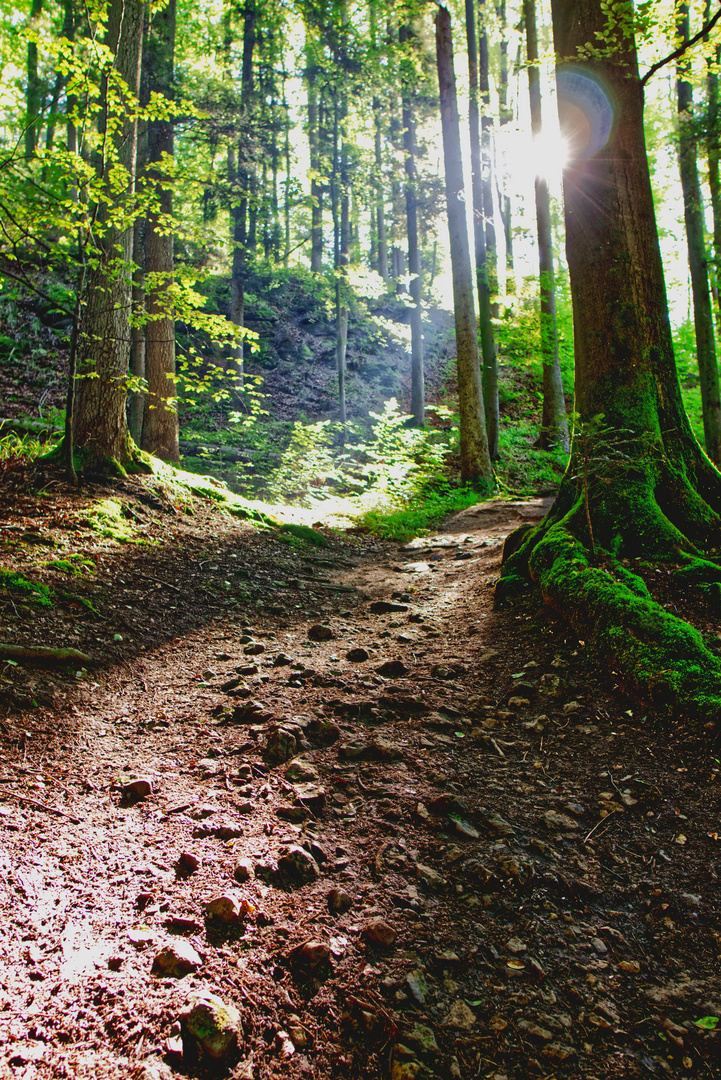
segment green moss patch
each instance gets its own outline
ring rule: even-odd
[[[43,584],[30,581],[21,574],[4,568],[0,568],[0,587],[17,593],[41,607],[52,608],[52,595],[50,589]]]

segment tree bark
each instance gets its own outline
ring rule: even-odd
[[[308,132],[310,158],[311,192],[311,272],[318,274],[322,272],[323,240],[322,230],[323,210],[323,185],[321,179],[321,146],[318,92],[316,83],[315,61],[309,30],[306,30],[306,65]]]
[[[137,124],[134,107],[139,91],[144,5],[138,0],[112,0],[109,13],[107,43],[115,57],[112,69],[104,78],[102,92],[105,103],[112,104],[114,98],[109,85],[118,76],[133,96],[124,104],[124,118],[113,138],[113,155],[127,176],[126,187],[120,196],[113,196],[115,213],[120,210],[127,214],[122,224],[109,224],[102,206],[97,215],[99,240],[94,254],[96,262],[90,281],[78,357],[79,380],[75,440],[83,454],[85,467],[91,470],[114,469],[132,457],[133,447],[127,428],[125,409],[130,346],[131,275],[130,268],[133,234],[131,204],[134,193],[137,141]],[[110,161],[104,159],[98,164],[107,182]]]
[[[479,0],[479,15],[481,24],[479,42],[479,86],[481,98],[481,184],[485,230],[486,266],[491,299],[491,312],[494,317],[498,318],[498,285],[497,252],[493,190],[493,121],[490,109],[490,82],[488,40],[484,23],[485,0]],[[499,417],[498,382],[498,363],[496,348],[483,355],[483,393],[488,444],[491,461],[495,461],[498,456]]]
[[[27,49],[27,68],[26,109],[24,139],[25,143],[25,155],[28,160],[35,155],[38,142],[42,96],[42,82],[38,73],[38,51],[36,42],[29,38]],[[31,30],[36,30],[43,8],[44,0],[32,0],[29,20]]]
[[[622,559],[660,560],[684,582],[719,590],[721,565],[701,553],[718,549],[721,539],[721,476],[697,444],[684,411],[675,365],[643,127],[643,97],[633,39],[617,34],[607,58],[569,62],[581,47],[608,33],[604,0],[552,0],[556,54],[567,61],[557,72],[559,114],[572,154],[564,175],[567,250],[574,315],[576,371],[576,406],[581,425],[573,443],[571,464],[553,508],[539,527],[514,534],[506,543],[502,578],[496,590],[499,602],[523,587],[528,575],[539,587],[545,600],[568,620],[583,639],[592,660],[612,669],[620,684],[659,714],[716,726],[721,709],[721,660],[705,648],[701,635],[652,600],[642,580],[623,566]]]
[[[423,427],[425,422],[424,366],[422,324],[422,278],[417,215],[416,130],[413,102],[411,94],[411,76],[403,80],[402,114],[406,180],[405,192],[408,247],[409,291],[412,302],[410,310],[411,348],[411,415],[413,426]],[[412,47],[416,37],[409,26],[405,25],[400,29],[400,41]]]
[[[694,132],[693,95],[688,57],[684,55],[678,62],[677,97],[679,120],[679,165],[684,203],[684,210],[694,315],[694,323],[700,382],[705,447],[708,455],[717,465],[721,463],[721,398],[708,273],[703,203],[697,161],[697,140]],[[687,41],[689,37],[688,3],[680,3],[677,10],[677,28],[682,41]]]
[[[374,126],[374,153],[376,173],[375,180],[375,204],[374,209],[377,244],[377,271],[387,285],[389,278],[388,253],[385,214],[385,201],[383,177],[382,124],[381,101],[379,97],[374,97],[373,102]]]
[[[476,287],[478,299],[481,352],[484,370],[493,368],[496,363],[496,345],[494,332],[486,246],[485,221],[482,179],[482,165],[480,119],[478,99],[478,51],[475,21],[475,0],[466,0],[466,32],[469,78],[469,125],[471,156],[471,175],[473,210]]]
[[[542,449],[548,450],[557,445],[568,451],[569,436],[560,366],[555,297],[555,279],[548,181],[538,173],[535,178],[535,197],[539,258],[541,346],[543,370],[543,404],[541,429],[538,442]],[[529,90],[532,136],[535,141],[541,138],[543,124],[537,37],[535,0],[524,0],[524,17],[526,32]]]
[[[721,101],[718,70],[721,63],[721,47],[717,47],[707,61],[708,70],[707,79],[707,122],[706,143],[713,224],[713,236],[712,283],[716,307],[717,330],[721,331],[721,300],[719,294],[721,275]],[[710,6],[707,0],[704,11],[704,22],[707,22],[710,14]]]
[[[172,180],[167,174],[167,162],[174,156],[174,120],[151,120],[148,126],[148,180],[154,186],[157,205],[149,214],[145,234],[146,309],[145,374],[148,386],[143,419],[142,448],[164,460],[177,462],[179,458],[179,436],[176,404],[177,394],[175,379],[175,324],[169,292],[174,281],[173,233],[169,231],[173,212]],[[176,0],[168,0],[165,6],[154,14],[148,37],[148,89],[170,100],[174,97],[174,68]]]
[[[461,478],[481,489],[491,489],[494,482],[484,419],[475,315],[473,297],[474,292],[465,204],[459,121],[457,103],[450,15],[445,7],[439,6],[435,17],[437,58],[446,184],[446,198],[452,269],[460,423]]]

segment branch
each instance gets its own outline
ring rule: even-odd
[[[700,31],[664,58],[653,65],[649,69],[641,79],[640,84],[642,88],[657,71],[680,57],[687,51],[707,35],[711,31],[721,18],[721,6],[715,14],[707,23],[703,25]]]

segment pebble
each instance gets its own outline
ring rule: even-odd
[[[240,858],[236,864],[233,871],[233,876],[236,881],[240,883],[246,882],[254,877],[254,870],[252,861],[247,858]]]
[[[295,956],[306,964],[309,968],[316,968],[323,964],[329,963],[331,959],[331,949],[328,943],[320,940],[309,940],[300,946],[295,951]]]
[[[355,663],[361,663],[366,661],[369,659],[370,655],[366,649],[360,647],[356,647],[349,650],[346,654],[346,659]]]
[[[340,888],[334,888],[328,893],[327,900],[328,907],[330,912],[336,914],[341,914],[349,910],[353,905],[353,901],[351,897],[347,892]]]
[[[320,870],[318,864],[311,854],[302,847],[293,845],[278,861],[278,870],[293,882],[301,885],[317,879],[320,875]]]
[[[198,871],[202,863],[199,857],[189,852],[182,852],[179,856],[175,864],[176,873],[178,877],[187,877]]]
[[[247,900],[229,891],[216,897],[205,905],[204,913],[207,918],[214,919],[227,923],[233,923],[239,921],[243,915],[247,914],[250,909]]]
[[[273,660],[273,666],[276,667],[288,666],[293,662],[292,658],[283,653],[279,653]]]
[[[370,604],[370,612],[374,614],[382,614],[396,612],[405,612],[409,611],[409,607],[407,605],[384,601],[376,601]]]
[[[149,779],[143,778],[137,778],[122,786],[122,795],[127,798],[144,799],[153,793],[153,784]]]
[[[243,651],[246,656],[256,656],[265,652],[265,646],[261,643],[252,643],[247,645],[246,645]]]
[[[527,947],[525,943],[516,937],[511,937],[506,943],[506,947],[511,953],[518,954],[526,951]]]
[[[446,1018],[445,1025],[463,1030],[469,1030],[476,1022],[476,1016],[463,1000],[457,999],[452,1005],[448,1017]]]
[[[285,772],[285,778],[289,781],[295,783],[295,782],[304,783],[318,780],[319,776],[318,769],[310,762],[300,759],[296,759],[289,764]]]
[[[446,882],[445,878],[438,872],[424,864],[416,863],[415,868],[416,877],[424,884],[428,887],[434,889],[442,887]]]
[[[229,1056],[235,1048],[242,1033],[240,1015],[236,1008],[210,992],[205,991],[191,996],[187,1008],[181,1018],[185,1049],[186,1040],[192,1043],[200,1059],[207,1057],[214,1061],[219,1061]]]
[[[168,945],[159,951],[154,958],[151,970],[155,974],[172,978],[181,978],[200,969],[203,963],[202,959],[195,949],[187,941],[179,940]]]
[[[385,662],[375,669],[376,673],[386,678],[395,679],[400,678],[407,674],[410,669],[399,659],[393,659]]]
[[[580,828],[579,823],[569,816],[552,810],[549,810],[544,813],[543,818],[545,825],[552,830],[557,830],[574,831]]]
[[[508,701],[508,707],[515,709],[521,709],[530,707],[531,703],[529,699],[519,696],[511,696]]]
[[[265,755],[268,760],[275,763],[282,763],[294,757],[298,751],[297,739],[294,731],[284,727],[279,727],[269,733],[266,744]]]
[[[379,916],[368,921],[363,928],[363,934],[367,941],[388,948],[393,945],[397,937],[397,932],[386,920]]]
[[[324,624],[312,624],[308,630],[308,639],[312,641],[319,642],[327,641],[334,639],[335,635],[331,627]]]

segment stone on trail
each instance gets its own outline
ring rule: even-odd
[[[261,643],[255,642],[245,646],[243,651],[246,656],[253,656],[260,655],[265,652],[265,646]]]
[[[181,978],[200,969],[203,962],[199,954],[187,941],[180,940],[166,946],[157,953],[153,961],[151,971],[155,974],[172,978]]]
[[[305,783],[318,780],[319,776],[318,770],[315,765],[307,761],[300,759],[296,759],[290,763],[285,772],[285,778],[292,783]]]
[[[367,941],[388,948],[392,946],[397,938],[397,932],[386,920],[379,916],[368,921],[363,929],[363,934]]]
[[[289,728],[281,726],[271,731],[268,736],[265,751],[266,759],[273,763],[282,763],[296,756],[298,749],[297,740],[295,732]]]
[[[308,967],[312,969],[331,962],[331,949],[328,943],[320,940],[309,940],[304,943],[295,950],[295,957]]]
[[[328,894],[327,900],[329,911],[335,914],[341,914],[349,910],[353,905],[353,901],[351,897],[347,892],[340,888],[333,888]]]
[[[244,898],[232,892],[228,892],[215,897],[205,905],[204,913],[207,918],[226,923],[236,923],[252,909]]]
[[[137,778],[123,785],[122,790],[122,797],[136,799],[144,799],[153,793],[153,782],[146,778]]]
[[[293,845],[278,861],[278,870],[292,883],[301,885],[317,879],[320,875],[320,870],[318,864],[311,854],[299,846]]]
[[[273,660],[273,667],[277,667],[288,666],[293,662],[292,658],[283,653],[279,653]]]
[[[406,612],[410,609],[407,605],[386,601],[376,601],[370,604],[370,612],[374,614],[381,614],[399,612],[397,613]]]
[[[349,650],[346,654],[346,659],[351,662],[356,663],[361,663],[366,661],[371,657],[367,650],[361,647],[356,647]]]
[[[308,639],[312,641],[319,642],[328,641],[334,638],[335,634],[330,626],[323,624],[314,624],[308,628]]]
[[[254,870],[252,861],[247,858],[240,858],[236,864],[233,871],[233,876],[236,881],[240,883],[246,882],[254,877]]]
[[[179,877],[188,877],[199,870],[202,863],[201,859],[197,856],[189,852],[182,852],[176,861],[175,866],[176,875]]]
[[[469,1030],[476,1022],[476,1016],[464,1001],[458,999],[452,1005],[448,1016],[445,1022],[445,1026],[457,1028],[463,1030]]]
[[[567,815],[551,810],[544,812],[543,819],[546,827],[552,830],[574,831],[580,828],[579,823]]]
[[[399,659],[387,661],[375,669],[376,673],[386,678],[395,679],[400,678],[407,674],[410,669]]]
[[[201,1059],[208,1058],[214,1061],[220,1061],[227,1058],[236,1049],[239,1037],[242,1033],[240,1015],[237,1009],[217,996],[207,991],[190,996],[187,1009],[181,1017],[184,1053],[191,1058],[194,1052]]]

